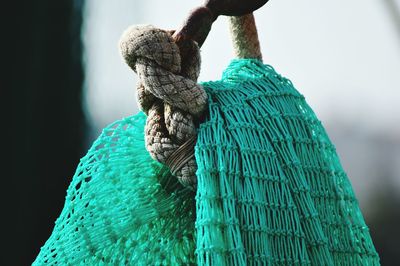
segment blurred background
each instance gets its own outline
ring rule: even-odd
[[[3,67],[1,85],[5,101],[4,116],[5,145],[7,153],[4,160],[3,217],[6,249],[0,260],[0,265],[28,265],[32,263],[40,249],[51,233],[56,219],[62,210],[68,185],[81,158],[104,127],[115,120],[138,113],[135,95],[136,75],[123,63],[118,50],[118,40],[124,30],[131,24],[150,24],[167,29],[174,29],[181,25],[189,10],[201,4],[202,0],[149,0],[145,1],[133,0],[40,0],[40,1],[10,1],[11,8],[3,11]],[[295,86],[306,98],[326,128],[341,158],[342,163],[352,183],[383,265],[398,265],[400,250],[398,243],[400,236],[400,132],[400,0],[345,0],[329,1],[307,0],[272,0],[255,14],[265,63],[271,65],[281,74],[292,80]],[[202,48],[202,70],[199,80],[204,81],[219,79],[223,70],[233,58],[226,17],[220,17],[213,26],[211,33]]]

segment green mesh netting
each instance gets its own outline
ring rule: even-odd
[[[172,177],[167,169],[151,159],[144,147],[144,132],[145,115],[141,113],[117,122],[106,128],[80,163],[67,193],[65,206],[51,236],[39,253],[34,265],[50,264],[75,265],[311,265],[379,265],[379,260],[350,183],[341,166],[336,152],[319,120],[290,81],[280,76],[272,68],[256,60],[233,60],[220,81],[203,83],[209,97],[209,115],[199,128],[195,154],[198,165],[198,189],[195,195],[185,189]]]

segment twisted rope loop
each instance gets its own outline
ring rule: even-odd
[[[194,148],[196,137],[196,126],[198,119],[205,110],[207,102],[207,96],[202,86],[196,83],[200,69],[200,59],[199,48],[195,42],[185,43],[185,49],[190,49],[190,55],[182,59],[180,53],[180,47],[173,41],[171,32],[155,28],[149,25],[143,26],[133,26],[127,29],[122,36],[120,43],[120,48],[122,55],[127,63],[139,76],[139,81],[137,87],[137,97],[139,106],[148,115],[145,130],[145,139],[146,147],[153,159],[169,166],[172,172],[184,186],[189,187],[195,190],[197,186],[196,172],[197,167],[194,155]]]

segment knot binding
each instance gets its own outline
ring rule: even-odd
[[[184,47],[180,47],[175,43],[171,32],[159,29],[149,25],[140,26],[133,26],[124,32],[120,42],[120,49],[123,57],[127,63],[138,75],[140,80],[137,86],[137,95],[139,107],[148,115],[145,130],[146,147],[153,159],[169,166],[173,173],[184,186],[196,188],[196,163],[194,157],[194,142],[196,138],[196,128],[197,120],[205,110],[208,96],[200,84],[196,84],[200,69],[200,60],[199,47],[195,42],[188,40],[183,43]],[[186,52],[184,59],[180,52],[183,48]]]

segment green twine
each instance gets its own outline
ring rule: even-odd
[[[220,81],[203,83],[209,98],[209,113],[205,121],[200,125],[195,152],[198,169],[198,189],[195,195],[185,189],[174,179],[166,168],[153,161],[145,150],[143,132],[145,117],[143,113],[121,120],[106,128],[80,163],[67,193],[66,203],[51,236],[39,253],[34,265],[52,264],[71,265],[283,265],[379,265],[379,260],[350,183],[340,164],[339,158],[322,125],[304,99],[288,80],[276,73],[273,68],[255,60],[241,59],[232,61]]]
[[[194,264],[195,260],[193,252],[195,246],[193,241],[194,225],[194,196],[192,192],[182,188],[177,180],[170,174],[168,170],[152,159],[144,147],[144,128],[146,117],[142,112],[134,116],[116,122],[106,128],[80,163],[67,192],[66,202],[61,214],[57,220],[52,234],[42,249],[33,265],[179,265]]]
[[[196,250],[199,265],[379,265],[379,260],[350,183],[340,164],[338,157],[323,127],[301,94],[294,88],[292,83],[275,72],[273,68],[255,60],[240,59],[233,61],[224,73],[221,81],[205,83],[209,98],[210,113],[207,122],[200,125],[195,155],[198,165],[197,217],[196,222],[197,235]]]

